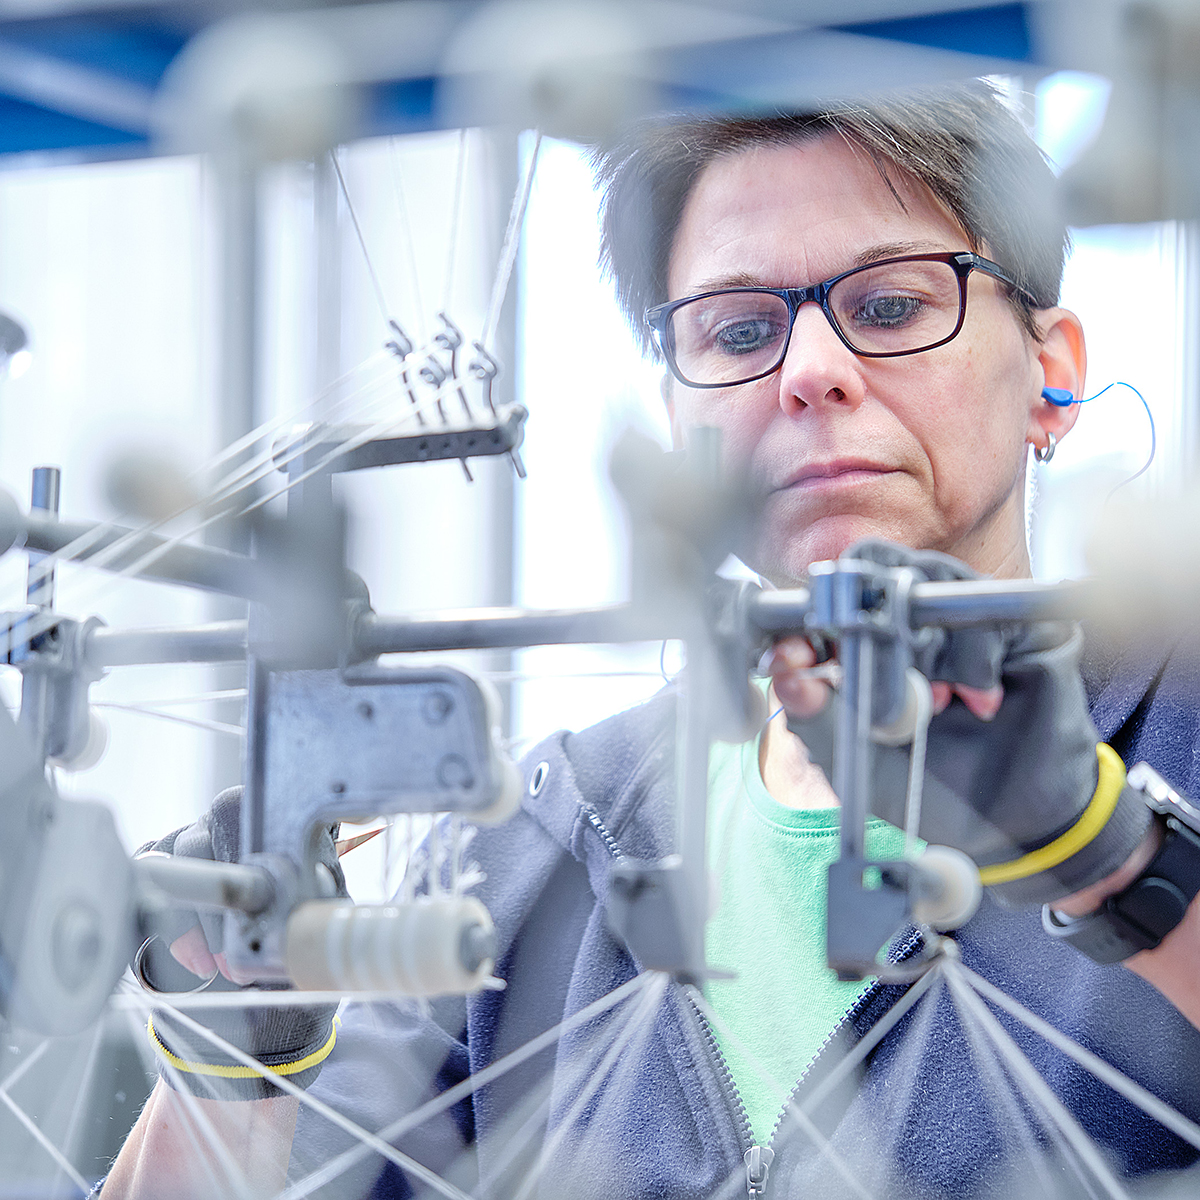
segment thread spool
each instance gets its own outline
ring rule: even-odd
[[[297,906],[288,920],[285,949],[288,972],[299,988],[324,991],[384,991],[415,997],[470,994],[480,989],[491,974],[495,955],[495,931],[489,912],[477,898],[466,896],[423,897],[409,903],[382,905],[356,905],[347,901],[310,901]]]

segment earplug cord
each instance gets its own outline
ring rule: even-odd
[[[1049,403],[1062,407],[1072,403],[1086,403],[1096,399],[1115,387],[1123,387],[1133,392],[1143,406],[1149,422],[1151,443],[1149,454],[1144,464],[1133,474],[1115,486],[1105,500],[1106,505],[1117,492],[1146,473],[1154,460],[1157,446],[1155,422],[1149,405],[1145,398],[1137,388],[1125,381],[1114,381],[1091,396],[1075,401],[1068,390],[1047,388],[1043,390],[1043,395]]]

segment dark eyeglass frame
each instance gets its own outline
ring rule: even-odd
[[[968,278],[973,271],[981,271],[994,277],[1035,305],[1036,301],[996,263],[972,252],[966,251],[899,256],[865,264],[804,288],[739,287],[716,289],[657,305],[645,311],[645,320],[652,331],[673,375],[688,388],[711,389],[737,386],[767,377],[779,369],[787,354],[797,313],[803,304],[813,302],[819,304],[831,327],[844,345],[855,355],[865,358],[901,357],[924,352],[945,344],[954,339],[962,329],[966,316]],[[892,264],[923,261],[943,262],[951,266],[959,279],[959,316],[951,333],[935,342],[909,350],[895,351],[861,351],[852,344],[840,326],[829,304],[830,290],[847,277]],[[695,383],[687,379],[678,368],[670,332],[670,318],[676,310],[692,302],[714,296],[736,292],[773,295],[786,301],[789,312],[788,332],[778,357],[770,368],[731,383]]]

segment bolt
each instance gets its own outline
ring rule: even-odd
[[[447,754],[440,761],[437,773],[438,781],[443,787],[468,789],[474,786],[474,781],[469,764],[464,758],[456,754]]]
[[[335,794],[344,794],[347,789],[345,782],[341,781],[335,781],[330,784],[330,791]]]
[[[375,712],[373,705],[365,701],[358,703],[357,710],[364,720],[370,721],[374,718]]]
[[[429,694],[423,702],[422,709],[425,720],[431,724],[438,724],[444,721],[454,709],[454,701],[446,692],[436,691]]]

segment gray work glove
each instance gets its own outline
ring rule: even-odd
[[[1065,622],[1036,622],[999,629],[939,630],[915,652],[915,665],[931,680],[1004,689],[1004,700],[992,721],[980,720],[957,699],[930,721],[919,834],[925,841],[962,849],[982,867],[1012,861],[1050,843],[1076,825],[1097,791],[1099,734],[1091,720],[1078,666],[1082,637],[1076,624]],[[1090,886],[1119,868],[1145,837],[1151,817],[1142,797],[1123,784],[1114,811],[1097,835],[1065,860],[1029,876],[993,886],[993,895],[1008,907],[1038,907]],[[923,581],[983,578],[954,558],[878,540],[855,544],[845,555],[891,567],[909,566]],[[872,811],[895,825],[904,825],[909,763],[908,747],[873,747]],[[805,743],[811,758],[831,774],[835,706],[831,702],[812,720],[789,719],[789,726]]]
[[[241,1007],[187,1007],[186,1015],[305,1089],[315,1081],[334,1040],[335,1004],[308,1006],[247,1006]],[[198,1096],[228,1100],[262,1099],[280,1095],[282,1091],[161,1009],[153,1010],[149,1035],[156,1048],[160,1074],[172,1088],[184,1087]],[[223,911],[177,907],[158,913],[149,932],[156,934],[141,950],[138,972],[148,986],[165,992],[195,990],[198,979],[173,958],[168,947],[190,930],[201,927],[210,952],[219,957],[223,947]],[[195,822],[139,849],[137,856],[151,851],[219,861],[239,860],[241,787],[222,791],[209,810]],[[336,825],[323,828],[318,844],[319,860],[331,873],[339,895],[348,896],[335,845]],[[240,986],[219,972],[204,990],[210,992],[285,990],[278,987]]]

